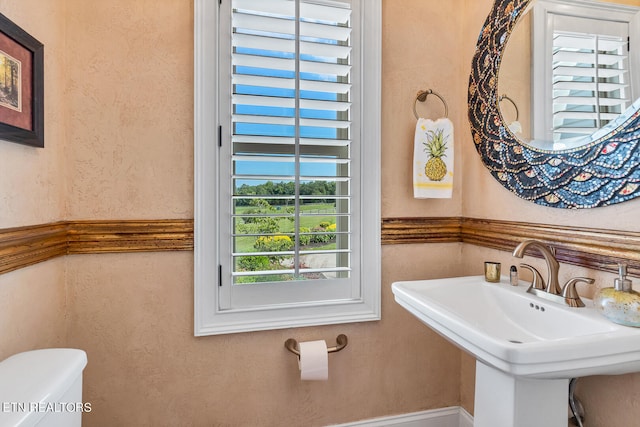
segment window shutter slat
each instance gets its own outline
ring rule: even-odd
[[[243,13],[234,13],[233,18],[234,28],[238,31],[249,31],[263,33],[270,33],[276,36],[284,37],[295,35],[295,21],[288,17],[276,17],[261,15],[262,16]],[[331,25],[326,25],[322,23],[300,22],[300,36],[305,37],[346,42],[350,36],[351,28]]]
[[[596,119],[600,118],[609,120],[614,119],[619,115],[615,113],[590,112],[572,111],[563,111],[556,113],[555,117],[562,119],[582,120],[589,119]]]
[[[268,144],[273,146],[274,144],[289,145],[295,144],[295,138],[246,135],[234,135],[232,138],[232,143],[237,146],[241,144]],[[348,146],[351,142],[350,140],[336,139],[328,139],[300,138],[299,141],[300,146],[313,146],[320,145],[330,147],[343,147]]]
[[[575,127],[558,127],[557,126],[556,131],[560,133],[567,133],[581,135],[589,135],[593,133],[598,129],[594,127],[577,127],[573,126]]]
[[[301,5],[301,15],[310,19],[326,21],[334,21],[343,23],[348,21],[351,15],[351,10],[346,4],[334,2],[332,5],[326,5],[303,2]],[[276,15],[289,16],[293,16],[293,2],[289,0],[272,0],[268,1],[262,0],[234,0],[234,8],[238,9]]]
[[[290,39],[286,39],[271,37],[267,37],[256,35],[235,33],[232,38],[233,46],[237,48],[250,47],[256,49],[268,50],[291,53],[295,53],[295,41]],[[304,41],[300,43],[300,50],[302,54],[318,56],[319,57],[331,57],[335,58],[346,59],[351,52],[351,47],[336,44],[318,43]]]
[[[241,13],[233,13],[233,24],[235,32],[248,32],[248,31],[272,35],[274,37],[280,37],[293,36],[295,32],[295,22],[287,17],[278,17]]]
[[[291,79],[250,75],[235,74],[233,77],[233,85],[255,86],[259,87],[288,89],[292,90],[295,88],[294,81]],[[324,92],[336,94],[347,94],[351,88],[350,84],[323,81],[300,80],[300,90],[305,91]]]
[[[560,81],[553,84],[554,90],[566,90],[589,91],[610,92],[622,89],[629,87],[627,84],[611,83],[584,82],[576,81]],[[597,97],[594,94],[593,97]]]
[[[295,69],[295,62],[289,59],[277,58],[262,56],[239,54],[233,54],[233,66],[240,66],[276,70],[293,72]],[[305,61],[300,61],[300,71],[303,73],[328,74],[343,77],[348,75],[351,69],[350,65]]]
[[[555,37],[556,44],[565,47],[563,48],[582,49],[592,49],[594,44],[593,38],[588,35],[583,35],[579,33],[569,34],[560,34]],[[619,33],[617,38],[613,39],[599,39],[599,48],[603,51],[612,51],[623,47],[627,42],[623,39],[626,32],[621,30]],[[595,32],[591,34],[596,34]]]
[[[349,159],[341,158],[332,158],[320,157],[316,158],[310,157],[306,157],[301,161],[308,163],[320,163],[343,164],[347,164],[349,161]],[[268,157],[270,162],[285,162],[290,163],[296,160],[289,156],[277,156],[271,155]],[[232,157],[234,161],[264,161],[255,156],[245,155],[236,155]]]
[[[268,1],[262,0],[234,0],[233,5],[234,9],[258,12],[266,14],[283,15],[293,16],[294,12],[294,3],[289,0],[272,0]]]
[[[628,99],[602,98],[597,100],[593,97],[564,96],[554,98],[554,102],[558,104],[567,104],[594,105],[598,104],[602,106],[614,106],[623,105],[629,101]]]
[[[585,77],[596,77],[596,69],[592,68],[573,66],[559,66],[554,69],[554,75],[559,76],[572,76],[576,77],[580,76]],[[597,69],[598,76],[606,78],[621,77],[627,75],[628,71],[626,69],[608,68],[603,68],[598,70]]]
[[[334,22],[340,24],[346,25],[349,21],[351,17],[351,10],[348,4],[335,2],[332,3],[322,4],[310,2],[301,2],[301,16],[307,19],[318,20],[328,22]]]
[[[237,95],[233,95],[232,99],[235,105],[271,106],[276,107],[294,108],[296,99],[283,97],[269,96]],[[307,109],[344,112],[349,110],[351,103],[346,102],[328,101],[301,99],[300,102],[300,108]]]
[[[594,52],[582,52],[560,51],[554,52],[554,61],[559,62],[579,63],[591,66],[600,66],[604,65],[608,66],[616,64],[627,59],[627,55],[598,54]]]

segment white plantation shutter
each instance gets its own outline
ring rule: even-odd
[[[283,0],[269,1],[233,0],[232,27],[232,118],[233,124],[232,139],[233,201],[231,226],[233,266],[232,279],[234,284],[349,277],[351,244],[350,219],[351,214],[350,169],[351,13],[350,5],[344,2],[312,3]],[[312,240],[335,241],[335,248],[318,250],[303,244]],[[302,194],[303,187],[321,183],[321,194]],[[328,219],[329,227],[312,229],[303,225],[318,222],[313,219]],[[255,228],[256,221],[279,225],[277,230]],[[266,182],[290,189],[285,193],[259,185]],[[251,188],[251,195],[241,191],[243,186]],[[252,244],[256,239],[266,243],[262,246]],[[254,208],[259,200],[264,209]],[[328,187],[333,190],[328,194],[324,190]]]
[[[217,8],[218,1],[196,0],[196,120],[195,309],[196,335],[374,320],[380,316],[380,128],[380,54],[381,0],[222,0]],[[218,141],[214,150],[209,143],[215,132]]]
[[[640,92],[640,56],[636,47],[640,44],[640,7],[591,0],[538,0],[533,4],[532,61],[532,111],[533,139],[542,143],[551,142],[550,149],[571,149],[587,143],[597,131],[618,117],[632,104]]]
[[[554,141],[558,141],[590,135],[623,112],[631,103],[629,77],[628,39],[629,35],[628,24],[624,23],[558,15],[554,17],[552,78],[553,106],[553,127]]]

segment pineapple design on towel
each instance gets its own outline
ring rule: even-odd
[[[426,133],[428,142],[422,144],[425,146],[424,150],[430,156],[425,166],[425,174],[431,181],[440,181],[445,177],[447,170],[446,164],[442,159],[446,154],[447,141],[445,139],[443,129],[440,128],[435,130],[430,130]]]
[[[420,118],[416,126],[414,149],[413,185],[415,198],[448,198],[452,197],[453,181],[453,124],[449,119],[443,118],[434,121]]]

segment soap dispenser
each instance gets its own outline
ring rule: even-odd
[[[596,295],[593,302],[596,308],[606,317],[613,322],[627,326],[640,327],[640,294],[632,289],[632,284],[631,280],[627,279],[627,266],[624,264],[618,264],[619,270],[619,277],[614,280],[614,287],[602,288]]]

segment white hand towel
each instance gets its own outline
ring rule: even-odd
[[[416,127],[414,145],[413,185],[415,198],[451,198],[453,189],[454,161],[454,135],[452,122],[446,118],[441,118],[435,121],[419,118]]]
[[[512,123],[508,125],[508,127],[514,135],[518,136],[522,134],[522,126],[520,122],[518,121],[513,121]]]

